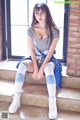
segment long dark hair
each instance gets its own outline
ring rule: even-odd
[[[32,23],[31,25],[33,26],[38,23],[38,22],[35,17],[35,11],[39,11],[40,9],[44,12],[46,13],[46,28],[47,26],[50,30],[50,34],[51,32],[51,27],[53,26],[58,32],[59,34],[59,29],[57,27],[53,19],[52,18],[50,11],[48,7],[45,3],[39,3],[35,4],[35,5],[33,9]]]

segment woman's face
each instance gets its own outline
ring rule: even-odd
[[[40,9],[40,10],[35,11],[34,15],[35,15],[36,20],[39,22],[46,22],[46,13],[44,12]]]

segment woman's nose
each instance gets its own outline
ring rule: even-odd
[[[42,13],[39,13],[39,16],[42,16]]]

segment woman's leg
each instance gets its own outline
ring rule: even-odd
[[[20,64],[16,74],[15,83],[15,92],[13,100],[9,108],[9,113],[15,113],[20,106],[20,104],[21,92],[24,82],[25,76],[27,76],[27,73],[28,71],[33,72],[33,65],[31,61],[22,61]],[[29,70],[29,68],[30,68],[30,69]]]
[[[52,62],[48,62],[50,63],[47,63],[44,69],[44,72],[46,77],[46,81],[47,87],[49,98],[49,119],[55,119],[57,116],[57,112],[56,99],[56,82],[54,74],[54,67],[55,67],[53,63]]]

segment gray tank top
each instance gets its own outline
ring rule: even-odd
[[[30,37],[31,36],[32,39],[35,47],[35,51],[37,55],[39,52],[39,51],[44,52],[45,50],[49,50],[51,43],[53,39],[54,38],[59,37],[58,31],[54,28],[52,27],[51,26],[52,38],[51,37],[49,34],[48,38],[42,38],[44,39],[37,38],[37,37],[34,30],[33,26],[32,26],[28,28],[27,33]]]

